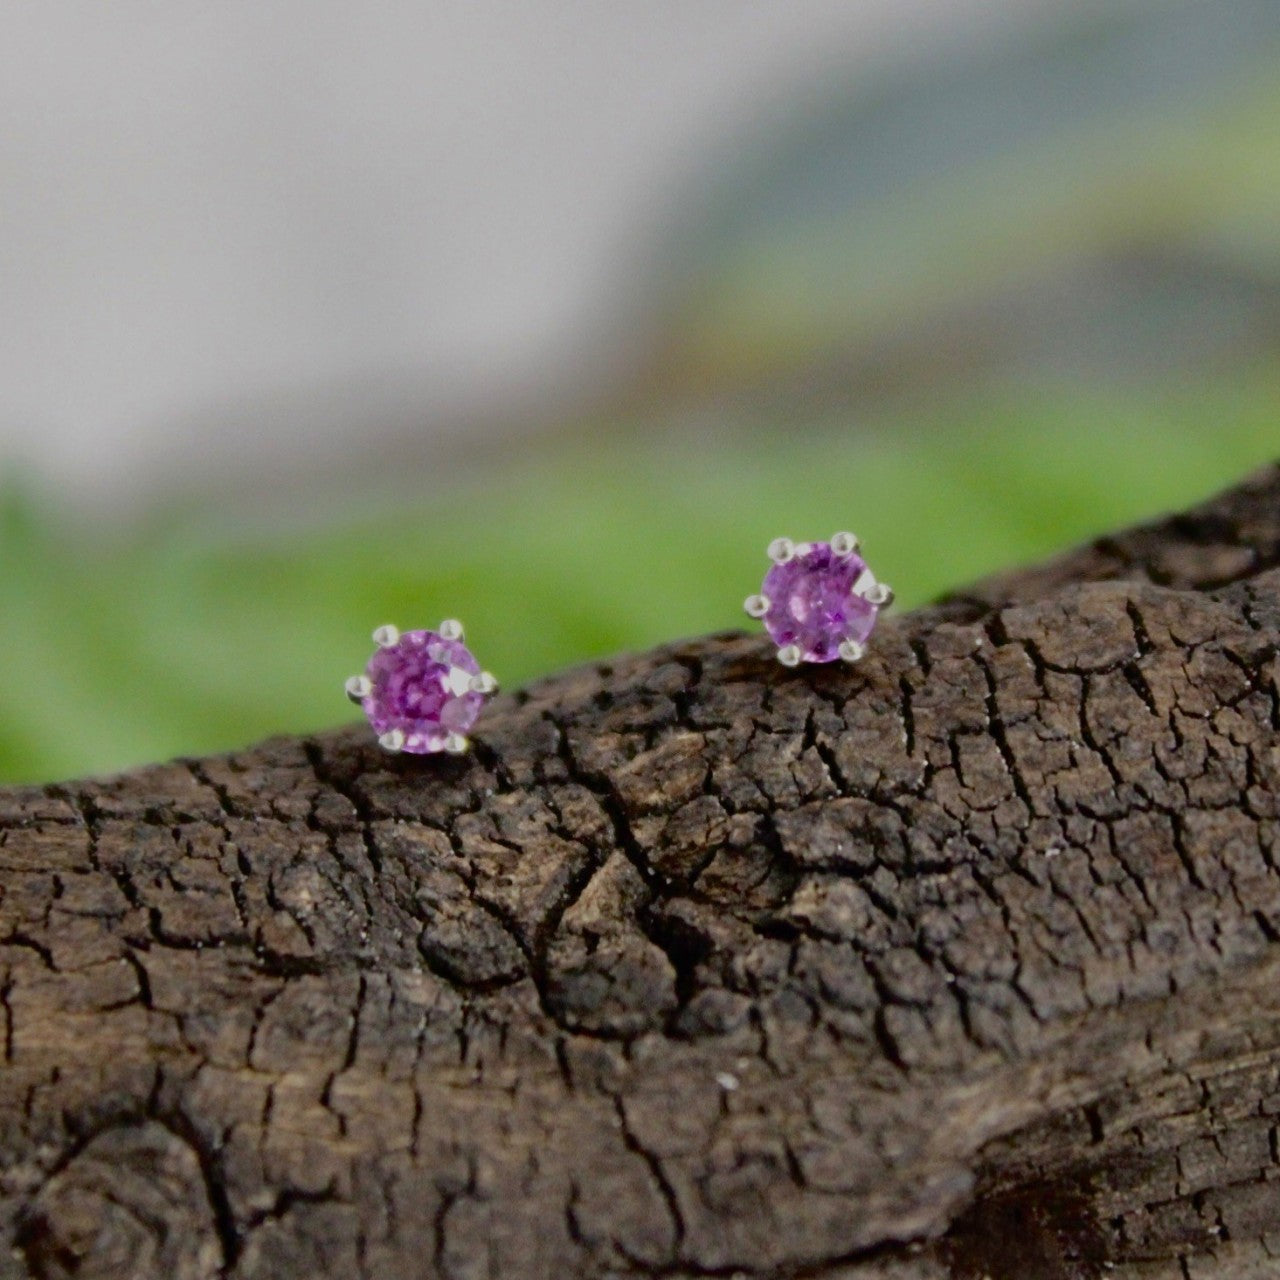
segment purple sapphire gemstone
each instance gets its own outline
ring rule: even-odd
[[[379,736],[396,730],[404,735],[401,751],[417,754],[443,752],[450,734],[466,735],[475,722],[485,701],[484,694],[471,689],[471,679],[482,671],[474,656],[460,640],[447,639],[434,630],[418,630],[401,633],[395,644],[377,649],[365,670],[371,687],[361,704],[371,726]]]
[[[796,645],[804,662],[825,663],[839,659],[841,643],[851,640],[864,645],[876,625],[879,607],[854,592],[854,586],[866,570],[866,564],[858,554],[838,554],[828,542],[812,543],[785,562],[773,565],[764,580],[761,592],[770,605],[762,618],[767,631],[779,648]]]

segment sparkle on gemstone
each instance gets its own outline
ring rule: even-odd
[[[866,570],[866,563],[856,554],[839,556],[827,542],[809,544],[806,550],[783,563],[771,566],[760,591],[771,604],[762,621],[777,646],[798,645],[804,662],[824,663],[838,660],[841,643],[849,639],[865,644],[875,626],[879,609],[854,591],[854,585]]]
[[[418,754],[442,752],[450,734],[465,735],[476,721],[486,697],[470,689],[470,679],[480,673],[480,665],[462,641],[446,639],[434,630],[416,630],[402,633],[395,644],[375,651],[365,671],[373,687],[360,704],[377,735],[397,730],[404,734],[403,752]]]

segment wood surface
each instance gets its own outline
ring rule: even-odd
[[[570,672],[493,701],[468,760],[387,757],[362,725],[97,781],[0,790],[0,1275],[48,1280],[369,1278],[800,1277],[828,1280],[1233,1280],[1280,1275],[1280,474],[1271,468],[1208,505],[884,622],[860,665],[783,670],[762,635],[721,634]]]

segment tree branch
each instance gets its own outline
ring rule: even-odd
[[[12,1249],[0,1275],[93,1278],[729,1276],[883,1280],[1241,1279],[1274,1274],[1280,1249],[1280,826],[1280,471],[1272,469],[1203,508],[990,582],[884,626],[857,669],[782,670],[761,637],[720,635],[565,674],[493,703],[469,761],[387,758],[360,727],[82,784],[0,791],[0,1232]]]

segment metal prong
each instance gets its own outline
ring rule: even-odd
[[[347,697],[352,701],[356,703],[362,702],[372,692],[372,683],[367,675],[354,675],[347,680],[344,687]]]
[[[459,697],[471,691],[473,674],[461,667],[453,666],[442,679],[443,686],[455,697]]]
[[[794,544],[789,538],[781,537],[775,539],[768,545],[767,554],[771,560],[779,564],[786,563],[794,556],[796,549]]]
[[[405,741],[405,734],[400,729],[393,729],[379,736],[378,741],[380,746],[385,750],[392,753],[398,753],[403,749]]]
[[[464,634],[462,625],[457,619],[444,619],[438,627],[438,633],[443,639],[451,641],[462,641]]]
[[[758,619],[763,617],[768,611],[770,607],[770,602],[764,595],[756,594],[748,597],[744,602],[744,610],[750,617]]]
[[[850,555],[858,551],[860,544],[859,539],[853,534],[849,532],[839,532],[832,535],[829,543],[836,555],[843,557]]]
[[[864,598],[877,607],[887,607],[893,603],[894,593],[888,585],[878,581],[864,593]]]
[[[371,637],[379,647],[386,648],[396,645],[400,637],[400,633],[394,625],[386,624],[375,629]]]
[[[777,652],[777,660],[783,665],[789,667],[796,667],[801,663],[802,653],[800,648],[796,643],[780,647]]]
[[[451,733],[445,738],[443,748],[446,753],[457,756],[465,754],[469,748],[469,740],[463,735],[456,733]]]
[[[841,643],[838,650],[841,660],[847,663],[855,663],[859,661],[865,656],[866,650],[865,646],[856,640],[848,639]]]
[[[469,684],[470,691],[483,694],[493,694],[498,688],[498,682],[495,676],[487,671],[483,671],[477,675],[471,677]]]

